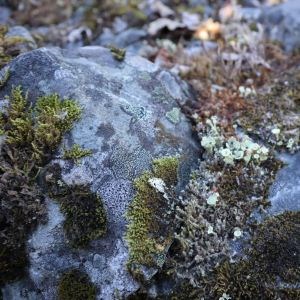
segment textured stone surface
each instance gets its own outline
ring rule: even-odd
[[[299,186],[300,178],[300,153],[293,155],[283,155],[281,158],[286,165],[278,173],[276,179],[274,183],[270,189],[270,200],[272,205],[269,211],[272,214],[278,214],[283,212],[287,210],[296,211],[300,211],[300,184]]]
[[[56,160],[62,167],[64,180],[69,184],[82,183],[91,185],[91,189],[102,197],[108,216],[108,232],[105,237],[92,243],[88,249],[82,250],[70,249],[66,244],[62,228],[64,218],[55,202],[48,198],[49,223],[39,227],[28,242],[31,265],[29,274],[36,287],[41,290],[43,297],[50,300],[55,298],[58,276],[63,270],[73,267],[79,267],[87,272],[99,289],[98,299],[112,299],[114,294],[127,295],[138,288],[138,284],[127,272],[126,265],[128,250],[123,237],[126,229],[125,212],[134,194],[132,185],[133,179],[149,168],[153,158],[169,155],[177,155],[181,156],[180,180],[179,189],[187,181],[190,167],[196,158],[198,149],[192,138],[189,124],[184,116],[179,110],[179,105],[192,97],[187,87],[171,74],[158,68],[150,62],[139,57],[126,57],[123,62],[116,61],[108,49],[94,46],[81,48],[71,53],[56,48],[50,49],[43,48],[21,55],[10,64],[11,75],[6,87],[0,92],[0,99],[9,92],[12,85],[22,85],[29,93],[29,98],[34,100],[39,95],[56,92],[62,97],[70,97],[78,101],[83,109],[82,118],[62,142],[67,149],[75,143],[93,151],[92,155],[83,159],[79,165],[59,159],[62,152],[62,146]]]
[[[300,11],[300,0],[288,0],[288,1],[270,8],[271,7],[266,7],[262,15],[261,20],[266,26],[266,31],[268,36],[273,40],[280,41],[285,49],[285,50],[290,51],[297,50],[300,46],[300,17],[299,19]]]

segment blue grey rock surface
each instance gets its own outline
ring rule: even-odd
[[[190,168],[197,158],[198,146],[193,139],[190,124],[180,110],[180,106],[187,100],[192,98],[189,87],[168,72],[160,70],[157,66],[140,57],[128,56],[121,62],[116,60],[108,49],[95,46],[78,48],[72,52],[55,48],[42,48],[21,55],[10,63],[10,78],[5,87],[0,93],[0,98],[9,93],[12,86],[21,85],[29,94],[29,98],[33,101],[40,95],[57,92],[61,97],[75,99],[83,107],[83,116],[64,139],[57,156],[52,163],[58,163],[62,166],[63,180],[69,184],[87,184],[91,186],[91,190],[99,194],[103,200],[108,217],[108,232],[106,236],[92,243],[86,250],[72,250],[66,242],[62,226],[64,219],[57,204],[51,199],[47,200],[49,221],[46,225],[41,225],[28,241],[30,264],[29,275],[36,288],[40,290],[44,299],[53,300],[56,296],[56,290],[59,274],[70,267],[78,267],[86,271],[99,289],[98,299],[113,299],[115,294],[124,297],[138,289],[139,285],[127,271],[128,248],[124,239],[126,228],[125,212],[134,195],[133,180],[143,172],[151,168],[152,159],[164,156],[178,155],[181,161],[179,190],[188,180]],[[69,148],[75,143],[94,152],[91,156],[83,158],[80,165],[62,159],[63,147]],[[15,289],[15,285],[5,287],[4,299]]]
[[[266,32],[269,38],[281,42],[285,50],[289,52],[296,50],[300,47],[300,0],[289,0],[283,3],[272,7],[265,7],[265,8],[261,17],[261,21],[266,25]]]

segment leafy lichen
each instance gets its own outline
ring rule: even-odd
[[[60,279],[58,289],[58,300],[80,300],[84,299],[89,300],[96,300],[96,288],[94,284],[90,280],[87,274],[84,273],[77,269],[73,269],[64,273],[63,274]]]
[[[129,263],[131,267],[136,264],[140,264],[149,266],[156,265],[159,258],[164,252],[166,247],[170,241],[171,235],[170,228],[166,228],[167,218],[163,219],[166,216],[169,204],[166,196],[149,183],[150,178],[159,178],[169,190],[177,184],[177,180],[178,158],[174,157],[164,157],[153,161],[153,170],[145,172],[135,180],[134,185],[136,190],[136,194],[127,212],[127,219],[129,223],[126,235],[126,239],[129,245],[130,257]]]

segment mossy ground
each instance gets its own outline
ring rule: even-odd
[[[58,300],[96,300],[96,288],[91,282],[87,274],[84,273],[77,269],[73,269],[62,274],[59,282],[58,291]]]
[[[236,263],[231,263],[227,260],[218,267],[215,272],[214,285],[211,290],[215,296],[222,295],[222,293],[227,293],[234,299],[298,299],[300,295],[300,289],[292,286],[299,283],[300,277],[300,212],[284,212],[283,214],[271,217],[258,226],[255,232],[245,259]]]
[[[300,137],[300,68],[292,68],[284,73],[272,83],[269,91],[263,91],[248,99],[248,109],[236,119],[237,123],[241,125],[242,128],[250,134],[255,135],[268,143],[278,149],[286,149],[293,151],[299,149]],[[273,134],[272,130],[277,127],[280,131],[278,135]]]
[[[9,106],[6,112],[1,115],[1,134],[0,177],[0,202],[1,206],[0,227],[0,285],[19,278],[24,274],[28,260],[25,247],[26,240],[40,221],[45,218],[45,211],[44,198],[38,185],[36,179],[40,169],[48,163],[52,155],[62,140],[63,134],[72,128],[73,123],[80,117],[81,109],[73,100],[62,100],[56,95],[43,96],[36,100],[36,105],[32,107],[29,100],[20,87],[12,88],[9,98]]]
[[[172,239],[172,226],[170,226],[167,211],[170,210],[169,204],[165,197],[148,182],[152,178],[161,178],[169,190],[177,184],[178,159],[174,157],[165,157],[153,161],[153,170],[146,172],[136,179],[134,183],[136,194],[127,212],[127,218],[129,222],[126,237],[129,246],[130,256],[129,264],[132,268],[135,264],[151,266],[156,265],[160,255],[163,255],[166,247]]]

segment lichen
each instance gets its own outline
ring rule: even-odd
[[[87,274],[86,274],[81,271],[76,269],[72,269],[63,273],[59,280],[58,293],[58,300],[84,300],[82,299],[90,300],[96,300],[96,294],[97,290],[94,284],[90,280]]]
[[[299,149],[300,129],[300,119],[299,115],[300,109],[299,103],[300,91],[300,70],[296,68],[288,71],[281,75],[279,79],[273,81],[268,91],[263,91],[259,92],[254,96],[247,99],[249,106],[247,110],[240,116],[236,117],[236,122],[241,125],[243,129],[253,135],[255,135],[262,139],[277,149],[285,149],[294,152]]]
[[[237,136],[227,136],[222,128],[217,127],[217,120],[210,121],[198,127],[200,139],[206,136],[213,136],[214,142],[206,144],[206,150],[203,156],[203,160],[199,164],[199,168],[194,173],[185,191],[181,196],[181,200],[176,209],[176,215],[178,230],[175,236],[180,245],[180,249],[175,256],[177,260],[176,272],[179,277],[188,279],[193,286],[202,289],[206,278],[222,260],[225,256],[230,258],[233,254],[230,247],[231,243],[245,234],[249,234],[252,230],[249,221],[251,214],[256,211],[263,211],[268,205],[267,195],[268,189],[281,165],[270,152],[267,157],[262,160],[251,159],[246,161],[242,157],[248,153],[246,148],[243,153],[238,160],[233,156],[233,163],[228,163],[220,153],[220,147],[231,149],[233,154],[235,148],[240,147],[244,143],[239,141]],[[261,148],[257,143],[257,148]]]
[[[1,114],[1,122],[2,138],[0,150],[0,202],[1,206],[0,229],[0,242],[1,246],[0,255],[0,285],[20,278],[24,273],[28,261],[25,244],[29,235],[41,220],[46,221],[44,198],[36,179],[40,171],[49,161],[53,153],[60,143],[64,133],[71,129],[72,125],[80,116],[81,108],[72,100],[61,101],[57,95],[44,96],[37,99],[35,106],[31,107],[28,97],[24,95],[20,86],[12,89],[11,94],[8,98],[9,104],[7,111]]]
[[[181,113],[179,108],[174,107],[174,108],[171,109],[173,110],[168,111],[166,114],[167,119],[172,123],[176,125],[176,124],[180,123],[180,119]]]
[[[145,172],[133,182],[136,190],[136,194],[127,211],[127,219],[129,223],[126,235],[126,239],[129,246],[130,257],[129,262],[130,269],[138,265],[155,266],[160,257],[164,254],[166,247],[172,239],[172,230],[171,219],[169,210],[171,210],[170,203],[171,200],[165,193],[171,194],[172,190],[177,183],[178,158],[174,157],[164,157],[153,161],[153,170]],[[159,178],[164,184],[163,186],[167,191],[162,192],[149,182],[153,178]]]
[[[81,145],[75,144],[69,150],[65,149],[63,154],[63,158],[68,160],[72,160],[75,161],[76,164],[79,164],[81,158],[88,156],[92,154],[92,151],[88,149],[84,149],[79,146]]]

